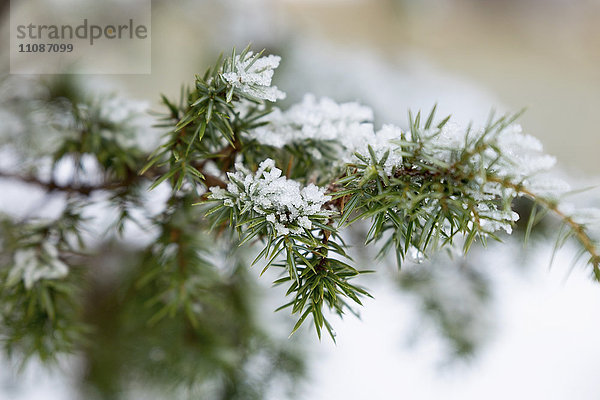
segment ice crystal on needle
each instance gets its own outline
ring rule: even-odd
[[[477,208],[479,221],[481,228],[486,232],[492,233],[501,229],[505,231],[508,235],[512,233],[512,223],[519,220],[519,215],[515,212],[511,210],[499,210],[494,205],[484,204],[479,204]]]
[[[525,183],[531,192],[537,195],[549,198],[557,199],[571,190],[571,186],[568,183],[561,179],[547,174],[542,175],[537,175],[526,179]]]
[[[339,150],[338,159],[344,162],[354,162],[353,152],[358,152],[365,156],[369,156],[368,145],[372,148],[378,157],[382,157],[387,151],[391,150],[385,165],[386,172],[391,173],[392,167],[401,163],[401,157],[394,154],[394,149],[399,147],[393,145],[392,141],[401,137],[401,130],[393,125],[384,125],[382,129],[376,132],[373,125],[373,112],[371,108],[352,102],[338,104],[330,98],[325,97],[318,99],[313,94],[306,94],[301,102],[292,106],[286,111],[276,109],[264,119],[268,123],[249,132],[250,137],[263,144],[280,148],[291,144],[304,145],[309,141],[326,141],[337,144]],[[319,154],[315,154],[315,158],[319,158]]]
[[[379,161],[387,154],[387,157],[384,163],[383,168],[386,174],[391,176],[395,167],[401,166],[402,160],[400,153],[401,146],[395,143],[401,139],[403,133],[401,129],[393,125],[384,125],[379,131],[373,132],[369,135],[365,135],[355,140],[351,148],[347,149],[368,158],[370,155],[369,146]],[[345,161],[355,161],[356,157],[352,156],[352,159]]]
[[[497,170],[498,174],[502,176],[510,176],[518,178],[524,178],[550,169],[555,165],[556,161],[555,157],[543,153],[543,147],[541,142],[536,138],[530,135],[523,133],[520,125],[514,124],[509,126],[496,135],[495,141],[502,155],[499,165],[492,168]]]
[[[271,86],[271,83],[274,71],[279,65],[281,59],[279,56],[271,55],[264,57],[258,57],[251,51],[244,54],[239,55],[234,58],[233,62],[221,76],[225,82],[240,90],[252,98],[274,102],[285,97],[285,93],[281,91],[275,86]]]
[[[349,103],[338,104],[331,99],[325,97],[318,100],[313,94],[306,94],[301,102],[292,106],[284,112],[277,108],[264,119],[269,123],[250,132],[250,136],[261,143],[281,148],[288,144],[302,142],[309,139],[345,142],[372,130],[373,111],[369,108],[353,102]]]
[[[556,161],[554,157],[544,154],[541,142],[533,136],[523,133],[520,124],[511,124],[484,137],[483,141],[488,147],[481,155],[477,154],[474,158],[482,157],[485,169],[504,177],[508,177],[520,180],[538,173],[546,171],[552,168]],[[424,150],[431,155],[442,161],[450,163],[456,161],[456,157],[464,148],[466,141],[474,141],[485,135],[483,130],[469,130],[457,124],[447,123],[440,129],[432,129],[425,132]]]
[[[278,235],[286,235],[292,232],[299,232],[303,228],[312,229],[311,217],[327,217],[329,212],[322,209],[325,203],[329,201],[332,197],[325,195],[325,188],[320,188],[312,184],[302,187],[300,183],[282,176],[282,171],[275,167],[274,160],[266,159],[260,163],[257,173],[252,173],[240,164],[236,165],[236,172],[227,174],[230,180],[227,190],[215,187],[211,188],[211,199],[224,200],[224,204],[229,207],[237,207],[241,210],[251,210],[259,216],[265,216],[267,221],[271,223]]]

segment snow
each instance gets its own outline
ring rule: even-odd
[[[500,210],[487,204],[480,203],[478,206],[478,214],[480,221],[480,225],[483,230],[487,232],[494,232],[503,229],[508,234],[512,234],[512,222],[518,222],[519,216],[516,212],[509,210]]]
[[[271,55],[257,58],[252,51],[248,51],[243,58],[239,55],[235,57],[231,71],[226,71],[221,75],[224,81],[254,98],[266,100],[273,102],[285,98],[285,93],[281,91],[275,86],[271,86],[271,83],[274,71],[279,65],[281,59],[279,56]]]
[[[485,169],[502,177],[510,177],[516,182],[536,174],[550,170],[556,163],[555,157],[544,154],[541,142],[533,136],[523,133],[520,125],[513,124],[488,134],[484,137],[484,128],[476,128],[469,130],[464,126],[449,121],[440,129],[435,128],[423,132],[424,140],[424,151],[437,158],[448,163],[455,161],[455,156],[464,148],[467,141],[472,143],[476,140],[483,137],[483,143],[489,147],[480,155],[473,156],[475,161],[479,157],[483,157]]]
[[[401,138],[402,132],[400,128],[389,124],[383,126],[380,130],[376,132],[373,125],[373,110],[356,102],[338,103],[327,97],[318,98],[311,94],[306,94],[301,102],[293,105],[288,109],[284,111],[277,108],[263,120],[268,123],[249,132],[249,137],[263,144],[279,148],[293,144],[306,146],[308,151],[317,161],[323,157],[316,148],[310,147],[310,141],[325,141],[335,144],[339,150],[338,159],[342,162],[355,162],[359,160],[352,154],[357,152],[366,157],[370,154],[368,149],[370,145],[379,160],[389,151],[384,167],[386,173],[391,174],[393,167],[401,164],[402,158],[396,151],[399,147],[392,142]]]
[[[58,256],[58,252],[55,246],[47,242],[43,242],[40,249],[33,248],[29,248],[18,250],[14,256],[14,265],[11,270],[8,277],[8,282],[12,284],[17,282],[22,279],[27,290],[31,289],[36,282],[47,279],[59,279],[65,277],[68,273],[68,266],[60,260]]]
[[[555,268],[548,272],[547,264],[552,252],[552,245],[547,246],[532,259],[526,274],[516,272],[518,249],[508,250],[503,246],[482,253],[481,264],[494,272],[495,306],[484,311],[495,323],[495,334],[476,358],[440,367],[440,360],[444,355],[443,346],[431,331],[421,325],[417,333],[422,339],[410,347],[405,339],[415,327],[416,311],[396,286],[382,279],[368,285],[377,299],[366,299],[360,319],[348,317],[334,323],[338,332],[337,343],[312,341],[315,362],[311,365],[309,383],[300,399],[320,399],[341,398],[350,400],[407,398],[420,400],[439,399],[478,399],[501,400],[513,398],[550,399],[596,399],[600,386],[595,376],[597,361],[600,354],[597,337],[600,332],[600,321],[596,318],[600,300],[597,283],[590,281],[583,269],[575,271],[566,282],[563,275],[576,249],[566,249],[558,253]]]
[[[571,186],[565,181],[555,176],[546,174],[536,175],[527,179],[526,184],[528,190],[535,194],[543,197],[557,199],[571,190]]]
[[[360,137],[372,131],[373,111],[369,108],[354,102],[339,104],[327,97],[317,98],[311,94],[306,94],[301,102],[293,105],[284,111],[276,107],[264,120],[269,123],[252,131],[248,135],[261,143],[281,148],[288,144],[305,142],[307,140],[338,141],[345,139],[353,140],[356,135]]]
[[[236,164],[236,172],[227,174],[230,180],[227,186],[227,190],[216,187],[210,189],[211,193],[210,198],[217,200],[223,200],[225,205],[229,207],[236,207],[241,210],[249,209],[259,215],[264,215],[266,219],[274,228],[278,235],[286,235],[292,232],[300,232],[301,228],[312,229],[312,223],[309,217],[317,216],[326,217],[330,213],[322,208],[332,197],[325,195],[325,189],[312,184],[302,187],[300,183],[282,176],[282,171],[276,167],[273,159],[267,159],[261,162],[257,171],[253,173],[240,164]]]

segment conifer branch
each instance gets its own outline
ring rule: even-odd
[[[379,259],[393,253],[398,266],[435,258],[438,250],[460,248],[465,255],[474,245],[511,233],[519,217],[512,204],[517,196],[527,197],[559,218],[565,228],[557,243],[576,237],[600,281],[600,256],[597,242],[587,224],[557,204],[566,184],[553,178],[543,179],[556,160],[543,153],[541,143],[523,132],[515,122],[519,114],[492,117],[481,127],[455,125],[449,117],[437,121],[435,107],[426,115],[409,113],[409,125],[403,128],[391,125],[375,128],[373,110],[358,103],[341,103],[307,94],[300,102],[281,110],[275,103],[286,95],[271,82],[281,58],[248,49],[218,59],[204,74],[195,77],[192,87],[184,89],[178,103],[162,96],[165,112],[156,117],[164,134],[161,144],[149,156],[140,144],[142,128],[134,123],[136,112],[121,104],[74,103],[66,110],[68,122],[55,150],[46,155],[52,160],[52,177],[59,162],[73,160],[73,177],[87,177],[81,158],[91,159],[103,181],[93,184],[45,180],[33,174],[0,172],[0,178],[16,180],[53,192],[70,193],[64,213],[49,222],[31,218],[17,223],[3,216],[0,278],[8,284],[0,294],[0,319],[11,325],[0,334],[7,338],[8,348],[42,356],[82,347],[85,334],[78,306],[84,296],[78,292],[87,258],[71,256],[89,251],[82,234],[85,210],[91,203],[92,193],[107,192],[107,205],[119,213],[109,231],[124,237],[126,224],[140,218],[157,229],[158,237],[131,257],[142,260],[125,270],[114,299],[101,287],[102,297],[124,307],[125,317],[161,336],[163,327],[184,338],[166,359],[183,370],[194,370],[181,354],[199,356],[199,341],[208,338],[223,347],[217,354],[252,353],[251,342],[266,337],[247,314],[245,289],[246,264],[240,260],[223,268],[214,261],[244,245],[261,246],[254,263],[262,263],[263,269],[280,271],[274,284],[287,285],[285,308],[296,318],[292,334],[310,319],[320,339],[325,330],[335,341],[335,333],[327,311],[340,315],[354,312],[370,294],[354,280],[366,272],[349,254],[341,233],[359,221],[369,222],[364,245],[376,246]],[[153,189],[159,185],[171,187],[171,195],[160,212],[149,210],[142,188]],[[102,327],[103,319],[91,312],[89,318],[95,327]],[[209,360],[224,372],[227,361]],[[540,216],[531,216],[526,237]],[[437,316],[447,324],[447,314]],[[470,344],[456,339],[467,350]]]

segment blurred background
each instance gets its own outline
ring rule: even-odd
[[[328,96],[338,101],[358,101],[374,108],[377,125],[388,122],[406,126],[408,109],[428,111],[437,102],[441,114],[452,114],[454,121],[483,123],[491,110],[502,112],[528,108],[520,121],[525,131],[541,139],[547,152],[558,157],[560,171],[575,188],[597,184],[600,177],[600,1],[594,0],[218,0],[212,1],[152,1],[152,73],[148,75],[73,76],[90,91],[114,92],[158,106],[159,93],[177,97],[182,83],[191,83],[195,73],[203,72],[220,52],[248,45],[283,56],[274,80],[279,88],[289,93],[284,105],[299,100],[306,91]],[[398,274],[393,265],[381,265],[381,273],[364,280],[376,299],[366,301],[361,321],[351,316],[335,323],[339,343],[319,342],[308,332],[299,339],[306,362],[306,373],[295,392],[299,399],[386,399],[404,397],[415,399],[503,399],[507,398],[596,399],[600,390],[596,372],[600,366],[600,290],[580,265],[570,268],[575,249],[568,247],[559,252],[551,269],[547,267],[552,253],[552,241],[540,240],[530,245],[525,256],[517,233],[516,241],[475,252],[467,261],[435,260],[431,266],[415,265]],[[0,399],[77,399],[69,373],[32,366],[17,378],[9,368],[0,369]],[[8,73],[8,6],[2,6],[2,72]],[[266,293],[262,313],[269,314],[281,295]],[[586,196],[586,203],[598,206],[599,193],[597,189]],[[0,200],[1,207],[14,207],[16,201]],[[269,292],[269,280],[262,278],[261,288]],[[22,0],[18,7],[28,7],[28,1]],[[60,8],[60,0],[47,0]]]

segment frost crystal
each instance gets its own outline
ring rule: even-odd
[[[522,129],[520,125],[511,125],[497,134],[495,138],[496,143],[502,155],[499,165],[496,167],[499,175],[522,178],[551,169],[556,162],[556,158],[542,153],[543,147],[540,141],[533,136],[522,133]]]
[[[258,58],[250,51],[242,58],[238,55],[234,59],[231,71],[227,71],[222,74],[223,80],[253,98],[267,100],[273,102],[285,98],[285,93],[281,91],[275,86],[271,86],[271,83],[274,71],[279,65],[281,57],[273,55]]]
[[[325,97],[318,100],[311,94],[306,94],[302,102],[294,105],[284,112],[277,108],[264,119],[269,123],[250,132],[250,136],[261,143],[280,148],[293,143],[301,143],[307,140],[338,141],[343,143],[372,131],[373,111],[369,108],[353,102],[349,103],[338,104],[331,99]]]
[[[224,205],[231,207],[237,207],[241,210],[251,210],[260,215],[264,215],[267,221],[272,224],[278,235],[300,232],[302,228],[312,229],[311,216],[326,217],[331,214],[322,208],[332,197],[325,195],[325,188],[320,188],[312,184],[302,187],[300,183],[282,176],[282,171],[275,167],[275,162],[269,158],[260,163],[258,170],[253,174],[241,165],[236,165],[236,172],[228,174],[230,180],[227,190],[215,187],[211,188],[211,199],[224,200]]]
[[[14,265],[10,272],[8,279],[9,282],[16,282],[22,279],[27,290],[31,289],[36,282],[43,279],[58,279],[64,277],[68,274],[68,266],[59,259],[57,248],[46,242],[42,244],[41,249],[29,248],[17,251],[14,256]]]
[[[336,144],[340,151],[338,155],[339,159],[344,162],[352,162],[357,160],[353,156],[354,151],[369,157],[368,147],[370,145],[379,159],[390,149],[389,155],[384,167],[387,173],[391,174],[392,167],[401,163],[401,157],[394,152],[397,147],[389,141],[400,139],[401,135],[400,129],[391,125],[384,125],[382,129],[375,133],[373,125],[373,111],[369,108],[353,102],[339,104],[327,97],[317,99],[314,95],[306,94],[301,103],[295,104],[286,111],[276,109],[266,117],[267,124],[255,129],[248,134],[260,143],[280,148],[292,144],[306,145],[307,141],[328,141]],[[315,148],[307,148],[311,155],[318,160],[322,158],[322,154]]]
[[[508,234],[512,234],[512,223],[518,221],[519,215],[515,212],[511,210],[503,211],[505,210],[498,210],[494,205],[480,204],[477,206],[480,226],[485,231],[491,233],[501,229],[505,230]]]
[[[362,143],[355,143],[353,151],[358,153],[365,157],[369,158],[370,154],[369,147],[370,146],[374,153],[377,160],[381,160],[387,152],[388,154],[387,158],[384,164],[384,170],[387,175],[392,175],[394,167],[400,166],[402,162],[402,157],[399,153],[400,147],[393,142],[401,139],[402,135],[401,129],[392,125],[384,125],[380,130],[369,135],[366,135],[361,138]]]
[[[571,190],[571,188],[569,184],[563,180],[552,176],[545,175],[541,176],[536,176],[529,178],[524,182],[531,192],[539,196],[553,198],[558,198]]]
[[[453,161],[452,160],[453,153],[464,147],[466,134],[466,130],[457,124],[450,122],[444,125],[441,129],[434,129],[423,132],[423,135],[426,139],[425,143],[426,151],[433,155],[438,159],[447,162]]]
[[[480,155],[474,156],[474,160],[482,161],[486,169],[500,176],[513,178],[517,180],[521,180],[532,175],[549,170],[553,167],[556,161],[554,157],[542,153],[543,149],[541,142],[533,136],[522,133],[521,125],[514,124],[487,135],[484,139],[485,143],[495,148],[488,148]],[[464,149],[465,143],[482,137],[483,131],[472,130],[467,136],[468,130],[454,123],[447,123],[440,129],[434,129],[424,132],[425,142],[425,151],[442,161],[449,163],[455,161],[458,154]]]

